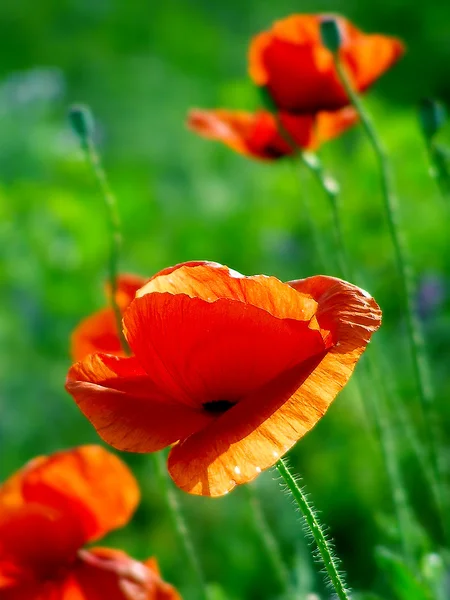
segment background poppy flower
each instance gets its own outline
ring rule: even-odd
[[[291,154],[299,148],[307,150],[314,150],[323,143],[339,135],[357,122],[358,118],[356,111],[351,107],[347,107],[338,111],[330,112],[321,112],[316,115],[304,115],[296,116],[285,113],[280,115],[282,126],[289,136],[291,142],[295,142],[295,148],[280,133],[275,117],[269,111],[260,111],[253,113],[242,111],[231,111],[223,109],[213,110],[206,110],[194,109],[189,112],[187,124],[190,129],[207,138],[221,141],[235,151],[253,158],[271,160],[277,159]]]
[[[46,600],[93,600],[101,597],[110,600],[130,600],[138,597],[144,600],[174,600],[180,598],[173,588],[161,580],[152,562],[142,563],[134,560],[121,551],[101,548],[80,549],[84,544],[97,540],[110,531],[125,524],[130,518],[139,500],[139,492],[135,479],[122,461],[99,446],[84,446],[72,450],[34,459],[0,487],[0,595],[3,600],[41,599]]]
[[[249,73],[254,82],[260,86],[266,86],[274,102],[280,110],[295,113],[311,113],[327,110],[335,110],[347,105],[349,101],[335,68],[332,53],[322,45],[320,33],[320,22],[329,15],[293,15],[285,19],[276,21],[271,29],[254,37],[251,43],[249,53]],[[334,16],[340,28],[342,40],[339,56],[355,89],[360,92],[364,91],[373,83],[403,55],[404,47],[401,41],[396,38],[377,34],[371,35],[364,34],[343,17]]]
[[[120,355],[125,355],[118,335],[115,314],[111,307],[107,307],[102,309],[82,320],[72,333],[71,338],[71,356],[76,361],[82,360],[86,356],[94,352],[103,352]],[[122,274],[117,279],[117,288],[116,301],[119,308],[123,312],[134,298],[137,291],[148,279],[136,275]],[[111,293],[109,286],[107,286],[107,295]]]
[[[364,291],[339,279],[319,276],[286,284],[267,276],[246,277],[215,263],[184,263],[160,272],[143,287],[124,315],[124,333],[135,356],[124,358],[103,354],[90,355],[69,370],[66,388],[106,442],[122,450],[152,452],[178,442],[170,451],[169,472],[177,485],[190,493],[217,496],[253,479],[263,470],[271,466],[323,416],[331,402],[346,383],[373,333],[380,325],[381,313],[375,301]]]

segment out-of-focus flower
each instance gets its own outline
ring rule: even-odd
[[[252,40],[249,53],[249,68],[250,76],[257,85],[266,87],[273,101],[280,111],[295,113],[312,113],[339,109],[349,104],[349,100],[336,72],[333,55],[322,43],[320,32],[320,22],[331,15],[293,15],[282,20],[276,21],[270,30],[257,35]],[[339,52],[339,56],[355,89],[361,93],[371,85],[404,54],[404,47],[401,41],[396,38],[377,34],[369,35],[363,33],[344,17],[334,16],[340,29],[342,43]]]
[[[321,112],[316,115],[292,115],[285,113],[280,114],[281,132],[280,125],[274,115],[267,111],[260,111],[253,113],[242,111],[233,111],[224,109],[212,110],[193,109],[189,112],[187,123],[189,128],[206,138],[220,141],[239,153],[258,159],[273,160],[292,154],[298,149],[311,150],[315,149],[323,143],[341,134],[357,122],[358,118],[356,111],[351,107],[347,107],[338,111],[330,112]]]
[[[150,561],[143,563],[134,560],[122,551],[103,548],[81,549],[85,544],[99,539],[109,532],[128,522],[139,500],[139,492],[135,479],[122,461],[99,446],[84,446],[34,459],[0,486],[0,597],[4,600],[93,600],[101,597],[110,600],[179,600],[179,596],[171,586],[162,581],[154,564]]]
[[[332,277],[318,276],[287,283],[262,275],[247,277],[216,263],[198,262],[183,264],[163,270],[140,289],[124,316],[124,333],[135,356],[124,358],[101,353],[88,356],[69,370],[66,388],[105,441],[118,449],[137,452],[153,452],[174,444],[169,456],[169,472],[177,485],[190,493],[217,496],[253,479],[263,470],[271,466],[323,416],[332,401],[348,380],[371,336],[381,323],[380,308],[366,292],[344,281]]]
[[[111,354],[124,355],[118,335],[116,320],[114,312],[111,307],[102,309],[82,320],[72,333],[71,340],[71,352],[72,358],[76,361],[82,360],[86,355],[96,352],[103,352]],[[118,306],[122,312],[126,309],[134,298],[138,289],[143,286],[148,279],[136,275],[122,274],[117,278],[117,286],[116,301]],[[109,287],[107,290],[108,296],[111,293]]]

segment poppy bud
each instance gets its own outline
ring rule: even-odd
[[[421,101],[419,108],[419,118],[423,132],[427,140],[431,140],[437,132],[441,129],[447,118],[445,107],[440,103],[432,99],[426,98]]]
[[[321,40],[324,46],[333,53],[336,53],[342,45],[342,33],[337,20],[332,17],[326,17],[321,20],[320,25],[320,30]]]
[[[94,129],[94,120],[90,107],[80,104],[70,106],[68,115],[70,123],[74,131],[79,137],[83,144],[92,137]]]

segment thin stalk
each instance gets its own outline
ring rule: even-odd
[[[122,329],[122,315],[117,302],[117,288],[118,266],[122,242],[121,224],[117,206],[117,202],[111,188],[93,139],[93,120],[88,108],[81,106],[73,106],[69,114],[72,125],[80,140],[82,148],[91,167],[100,189],[107,209],[110,236],[109,279],[111,291],[110,298],[111,306],[115,315],[118,335],[122,348],[127,355],[132,354]],[[188,530],[184,521],[175,491],[170,484],[166,469],[163,455],[157,452],[152,454],[155,462],[155,468],[164,491],[170,514],[181,543],[185,551],[187,560],[196,576],[202,600],[208,600],[208,594],[207,589],[196,553]]]
[[[330,206],[332,218],[334,240],[337,254],[338,266],[340,271],[345,278],[349,276],[348,260],[344,244],[340,242],[344,239],[341,222],[339,214],[340,210],[339,203],[339,185],[335,179],[326,173],[320,160],[316,154],[303,152],[299,151],[299,155],[301,161],[305,166],[314,176],[325,193]]]
[[[384,394],[381,408],[378,404],[371,387],[364,396],[369,402],[371,416],[374,422],[391,491],[392,500],[397,517],[401,544],[405,558],[409,563],[412,559],[408,523],[411,514],[401,475],[401,471],[390,422],[385,413],[388,400],[386,390],[379,385],[378,390]],[[318,156],[311,153],[306,153],[296,146],[293,139],[278,120],[279,125],[286,140],[294,148],[304,166],[311,171],[328,198],[332,214],[335,246],[341,275],[348,280],[352,279],[352,271],[345,244],[341,216],[341,206],[339,200],[339,185],[331,176],[327,174]],[[361,405],[363,405],[363,395],[359,376],[357,374],[354,383],[357,396]],[[370,355],[366,357],[370,372],[365,371],[371,381],[374,377],[375,368]],[[323,256],[323,265],[326,270],[328,260]],[[431,489],[436,491],[436,487],[431,480]],[[418,454],[419,463],[424,454]],[[412,425],[410,425],[409,431],[414,433]],[[417,444],[414,448],[419,448]]]
[[[444,468],[438,446],[439,434],[438,421],[434,406],[434,396],[431,384],[428,366],[426,361],[423,336],[413,306],[414,289],[412,277],[412,270],[407,255],[399,221],[397,201],[394,191],[389,159],[370,117],[358,95],[354,90],[339,58],[335,52],[335,62],[337,71],[346,92],[353,105],[357,111],[364,130],[372,146],[379,165],[383,200],[391,238],[394,248],[396,264],[400,277],[402,302],[405,313],[413,367],[426,427],[427,441],[430,467],[434,472],[434,476],[438,481],[443,475]],[[445,504],[440,490],[437,509],[444,515],[445,511]]]
[[[365,358],[366,367],[365,376],[360,378],[358,373],[354,377],[355,391],[362,405],[363,397],[367,400],[365,407],[369,406],[371,416],[374,422],[388,481],[390,486],[392,500],[397,518],[400,540],[405,558],[411,565],[412,557],[408,523],[411,514],[402,480],[396,447],[390,421],[387,416],[387,392],[381,384],[379,377],[375,377],[375,368],[369,351]],[[352,271],[345,246],[340,214],[340,204],[338,200],[338,185],[329,185],[330,178],[326,174],[318,158],[313,161],[302,161],[309,169],[312,162],[319,183],[330,198],[330,203],[333,213],[335,240],[335,245],[340,261],[342,276],[348,280],[352,279]],[[378,398],[375,397],[372,385],[368,386],[363,395],[361,383],[364,379],[372,383],[379,383],[376,387]]]
[[[179,539],[184,551],[185,556],[190,567],[196,578],[199,592],[203,600],[208,600],[208,593],[202,569],[189,532],[178,500],[177,493],[172,484],[167,473],[164,454],[161,452],[156,452],[151,455],[153,459],[155,468],[160,484],[164,491],[169,509],[170,516]]]
[[[311,502],[306,496],[302,488],[299,486],[287,465],[285,460],[281,459],[276,464],[276,468],[282,477],[300,510],[303,516],[309,531],[313,537],[319,554],[329,578],[331,584],[339,600],[350,600],[349,590],[346,586],[342,572],[339,570],[340,560],[336,557],[331,542],[327,538],[323,528],[318,519],[317,514]]]
[[[110,249],[108,263],[110,290],[110,304],[115,316],[118,335],[122,346],[126,354],[130,354],[129,346],[123,332],[122,323],[122,314],[117,302],[117,290],[118,266],[122,243],[121,223],[115,196],[112,191],[93,138],[93,119],[87,107],[77,106],[71,109],[70,117],[74,130],[78,134],[83,151],[98,184],[106,209],[109,227]]]
[[[302,191],[301,198],[304,212],[310,233],[318,260],[319,266],[327,264],[326,256],[327,254],[325,246],[322,241],[323,236],[319,229],[313,216],[309,199],[302,186],[301,191]],[[302,184],[298,171],[296,162],[293,157],[290,162],[293,171],[296,177],[298,183]]]
[[[365,396],[369,398],[372,412],[379,432],[380,447],[385,465],[398,526],[400,543],[405,561],[413,568],[414,564],[414,541],[411,528],[412,512],[404,486],[403,478],[398,458],[397,440],[388,415],[392,412],[389,403],[389,396],[382,378],[373,361],[365,359],[365,377],[361,378],[365,383],[366,392]],[[374,384],[377,392],[377,398],[372,397]]]
[[[286,592],[289,598],[294,598],[294,593],[290,581],[289,572],[284,562],[278,541],[271,530],[266,518],[259,499],[252,485],[245,485],[244,489],[249,502],[256,531],[260,537],[263,546],[265,550],[276,578],[281,589]]]

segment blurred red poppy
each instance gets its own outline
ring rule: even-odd
[[[84,544],[97,540],[110,531],[127,523],[135,509],[139,499],[139,492],[135,479],[122,461],[99,446],[83,446],[72,450],[34,459],[0,487],[0,597],[4,600],[92,600],[103,598],[110,600],[179,600],[179,596],[171,586],[162,581],[153,562],[143,563],[134,560],[121,551],[102,548],[80,549]]]
[[[213,110],[206,110],[194,109],[189,112],[187,124],[195,132],[207,138],[221,141],[235,151],[253,158],[269,160],[275,160],[294,153],[298,149],[311,150],[315,149],[323,143],[339,135],[357,122],[358,118],[356,111],[351,107],[347,107],[341,110],[333,112],[322,112],[315,115],[302,115],[298,116],[281,113],[280,119],[283,130],[281,133],[275,117],[270,112],[260,111],[253,113],[242,111],[231,111],[223,109]]]
[[[98,311],[81,321],[72,334],[71,339],[71,352],[72,358],[76,361],[82,360],[86,356],[94,352],[103,352],[120,355],[124,355],[120,340],[118,336],[115,314],[111,307],[107,307]],[[148,279],[140,276],[127,274],[123,274],[118,276],[117,285],[116,302],[122,313],[134,298],[137,291]],[[107,290],[108,295],[111,293],[109,287]]]
[[[139,291],[124,316],[124,333],[135,356],[124,358],[100,353],[89,356],[70,368],[65,387],[105,441],[118,449],[136,452],[153,452],[174,444],[169,456],[169,472],[178,486],[190,493],[217,496],[253,479],[263,470],[271,466],[320,419],[349,378],[372,333],[380,326],[381,312],[375,301],[364,291],[344,281],[332,277],[318,276],[287,283],[262,275],[247,278],[217,263],[198,262],[181,264],[159,272]]]
[[[293,15],[282,20],[276,21],[270,30],[257,35],[252,40],[249,52],[249,68],[250,76],[257,85],[266,87],[279,110],[294,113],[313,113],[339,109],[349,104],[349,100],[340,82],[335,68],[332,53],[322,45],[320,30],[320,22],[331,15],[317,15]],[[342,36],[342,44],[339,50],[339,56],[355,89],[361,93],[371,85],[404,54],[404,46],[399,39],[378,34],[368,35],[357,29],[350,21],[340,16],[333,16],[337,22]]]

